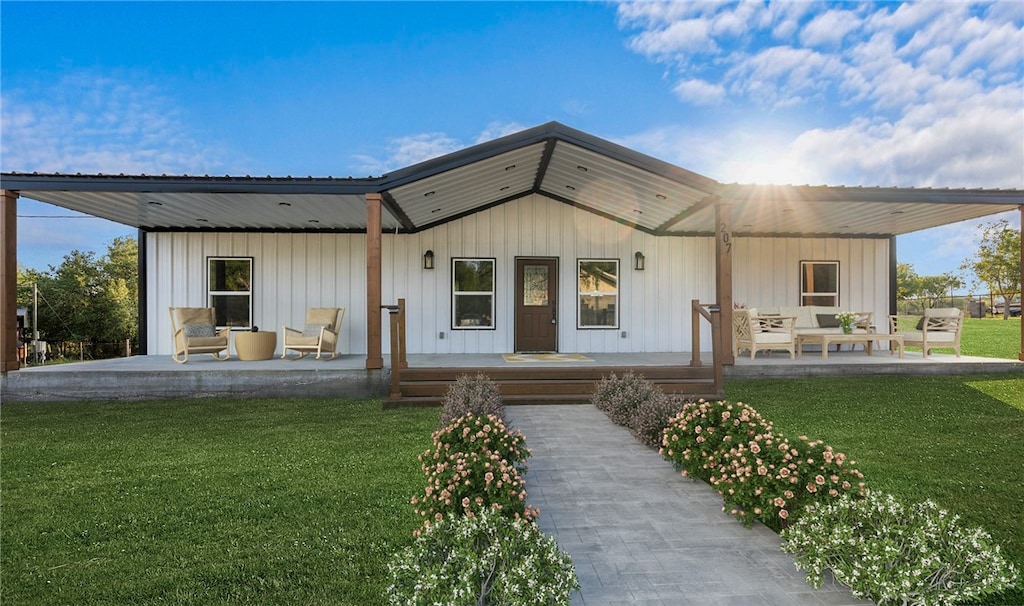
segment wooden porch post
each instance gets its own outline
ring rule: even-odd
[[[382,233],[381,229],[382,195],[377,193],[370,193],[365,195],[367,206],[367,218],[366,259],[367,265],[366,292],[367,314],[367,356],[365,364],[366,369],[383,369],[382,344],[382,320],[381,315],[382,293],[382,251]]]
[[[1019,207],[1021,223],[1020,231],[1021,239],[1021,262],[1020,267],[1021,273],[1020,277],[1021,297],[1022,304],[1021,323],[1020,348],[1018,357],[1020,361],[1024,361],[1024,204]]]
[[[717,345],[721,348],[721,359],[723,364],[733,365],[735,361],[732,351],[733,327],[732,245],[733,222],[731,201],[717,200],[715,206],[717,231],[715,249],[716,293],[717,303],[720,308],[720,318],[721,324],[720,341]]]
[[[19,195],[16,191],[0,190],[0,232],[3,242],[0,252],[0,316],[2,323],[0,330],[0,370],[5,372],[19,369],[17,333],[17,202]]]

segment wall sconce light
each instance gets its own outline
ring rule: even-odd
[[[642,252],[638,251],[635,254],[635,263],[634,268],[638,271],[643,271],[645,268],[645,257]]]
[[[423,268],[426,270],[434,270],[434,254],[432,250],[427,250],[423,256]]]

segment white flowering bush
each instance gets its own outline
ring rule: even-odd
[[[432,525],[409,547],[397,553],[389,564],[391,582],[388,588],[390,605],[521,605],[525,606],[570,604],[570,594],[580,588],[570,556],[560,550],[554,538],[546,535],[533,523],[523,519],[513,520],[495,513],[484,511],[473,518],[449,514],[442,521]]]
[[[807,581],[816,588],[820,587],[824,570],[830,569],[837,580],[851,587],[854,595],[882,604],[948,605],[1000,592],[1013,586],[1018,572],[1000,553],[999,548],[982,529],[964,527],[957,516],[941,509],[931,501],[907,505],[886,494],[869,491],[863,499],[846,495],[810,510],[792,525],[782,531],[783,551],[796,555],[797,567],[808,572]]]

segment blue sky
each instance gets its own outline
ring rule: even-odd
[[[159,174],[373,176],[552,119],[725,182],[942,187],[1024,188],[1024,2],[845,3],[829,2],[661,3],[561,2],[327,3],[98,3],[0,2],[0,168],[5,171]],[[19,263],[43,270],[73,249],[103,251],[113,236],[134,235],[136,230],[96,219],[41,219],[37,215],[68,215],[55,207],[23,200],[19,204]],[[976,221],[900,237],[897,255],[926,276],[956,270],[976,239]],[[1016,212],[1002,216],[1019,226]]]

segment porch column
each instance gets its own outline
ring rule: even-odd
[[[17,209],[18,192],[0,189],[0,232],[3,242],[0,252],[0,317],[2,321],[0,328],[0,370],[5,372],[19,369],[17,334]]]
[[[1021,223],[1020,231],[1021,239],[1020,280],[1019,284],[1021,289],[1021,299],[1022,303],[1021,324],[1020,349],[1018,357],[1020,361],[1024,361],[1024,204],[1019,207]]]
[[[365,194],[367,209],[367,220],[366,257],[367,267],[366,290],[367,314],[367,356],[365,364],[366,369],[383,369],[382,344],[382,314],[381,310],[382,298],[381,251],[382,241],[381,220],[382,195],[377,193]]]
[[[715,247],[716,265],[716,296],[720,311],[721,325],[720,354],[723,365],[733,365],[735,361],[732,351],[733,329],[732,241],[733,226],[732,211],[732,202],[719,200],[715,204],[717,230]]]

